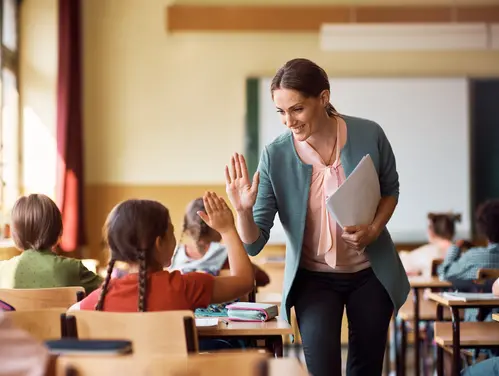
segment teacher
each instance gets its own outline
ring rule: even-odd
[[[349,341],[347,371],[348,376],[381,375],[389,323],[392,315],[406,300],[409,289],[408,279],[386,226],[396,207],[399,193],[399,183],[393,151],[381,127],[373,121],[339,114],[330,103],[330,87],[327,73],[313,62],[305,59],[295,59],[288,62],[277,71],[270,88],[279,117],[288,130],[264,147],[257,172],[251,182],[244,157],[238,153],[234,155],[225,171],[228,196],[237,213],[237,227],[248,254],[255,257],[262,249],[268,240],[276,213],[278,213],[287,237],[285,270],[281,316],[288,319],[291,306],[295,309],[308,370],[314,376],[341,376],[341,323],[345,306],[349,325]],[[325,201],[345,180],[366,154],[371,156],[378,174],[382,196],[373,223],[360,223],[355,226],[341,228],[327,212]]]

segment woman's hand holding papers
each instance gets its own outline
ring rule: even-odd
[[[378,233],[375,228],[371,225],[359,225],[355,226],[347,226],[343,228],[342,238],[349,248],[353,249],[359,252],[363,251],[366,247],[376,239],[378,235]]]

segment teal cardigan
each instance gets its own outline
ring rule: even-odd
[[[312,170],[312,166],[303,163],[296,152],[291,132],[287,131],[264,148],[259,164],[260,180],[256,202],[253,211],[255,221],[260,230],[260,236],[253,244],[245,244],[246,252],[252,256],[258,255],[267,242],[277,212],[287,237],[282,300],[282,307],[287,308],[280,313],[286,320],[293,303],[288,297],[300,263]],[[370,154],[378,173],[382,196],[393,196],[398,198],[399,184],[395,160],[390,144],[381,127],[373,121],[342,115],[347,125],[347,141],[341,152],[341,162],[347,177],[366,154]],[[406,300],[410,288],[408,279],[388,230],[384,228],[380,235],[366,250],[372,269],[390,296],[396,313]]]

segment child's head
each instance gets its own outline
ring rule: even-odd
[[[32,195],[20,197],[14,204],[11,215],[12,227],[12,236],[17,248],[24,250],[50,250],[56,246],[62,233],[63,226],[61,213],[55,203],[48,197],[42,194],[30,194]]]
[[[499,200],[490,200],[485,202],[478,207],[476,214],[476,221],[478,229],[482,234],[486,236],[487,240],[492,243],[499,243]]]
[[[147,270],[160,270],[169,265],[176,245],[176,241],[168,209],[158,202],[149,200],[127,200],[117,205],[108,216],[104,228],[104,238],[110,250],[111,255],[106,278],[96,309],[101,311],[115,262],[119,261],[139,266],[139,311],[146,311]]]
[[[461,221],[461,214],[443,213],[429,213],[428,216],[429,225],[428,228],[428,234],[430,241],[431,241],[437,238],[449,240],[453,240],[455,233],[455,223]]]
[[[203,254],[206,252],[207,248],[211,242],[218,242],[221,240],[221,236],[218,232],[207,225],[197,213],[201,211],[205,213],[205,206],[204,208],[203,198],[197,198],[188,204],[184,217],[182,235],[187,235],[195,241],[199,252]]]

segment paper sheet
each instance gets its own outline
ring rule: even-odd
[[[381,198],[379,180],[374,164],[370,156],[366,155],[359,163],[343,184],[326,200],[326,205],[329,212],[338,224],[343,227],[348,226],[363,225],[367,225],[371,224],[374,218]]]

